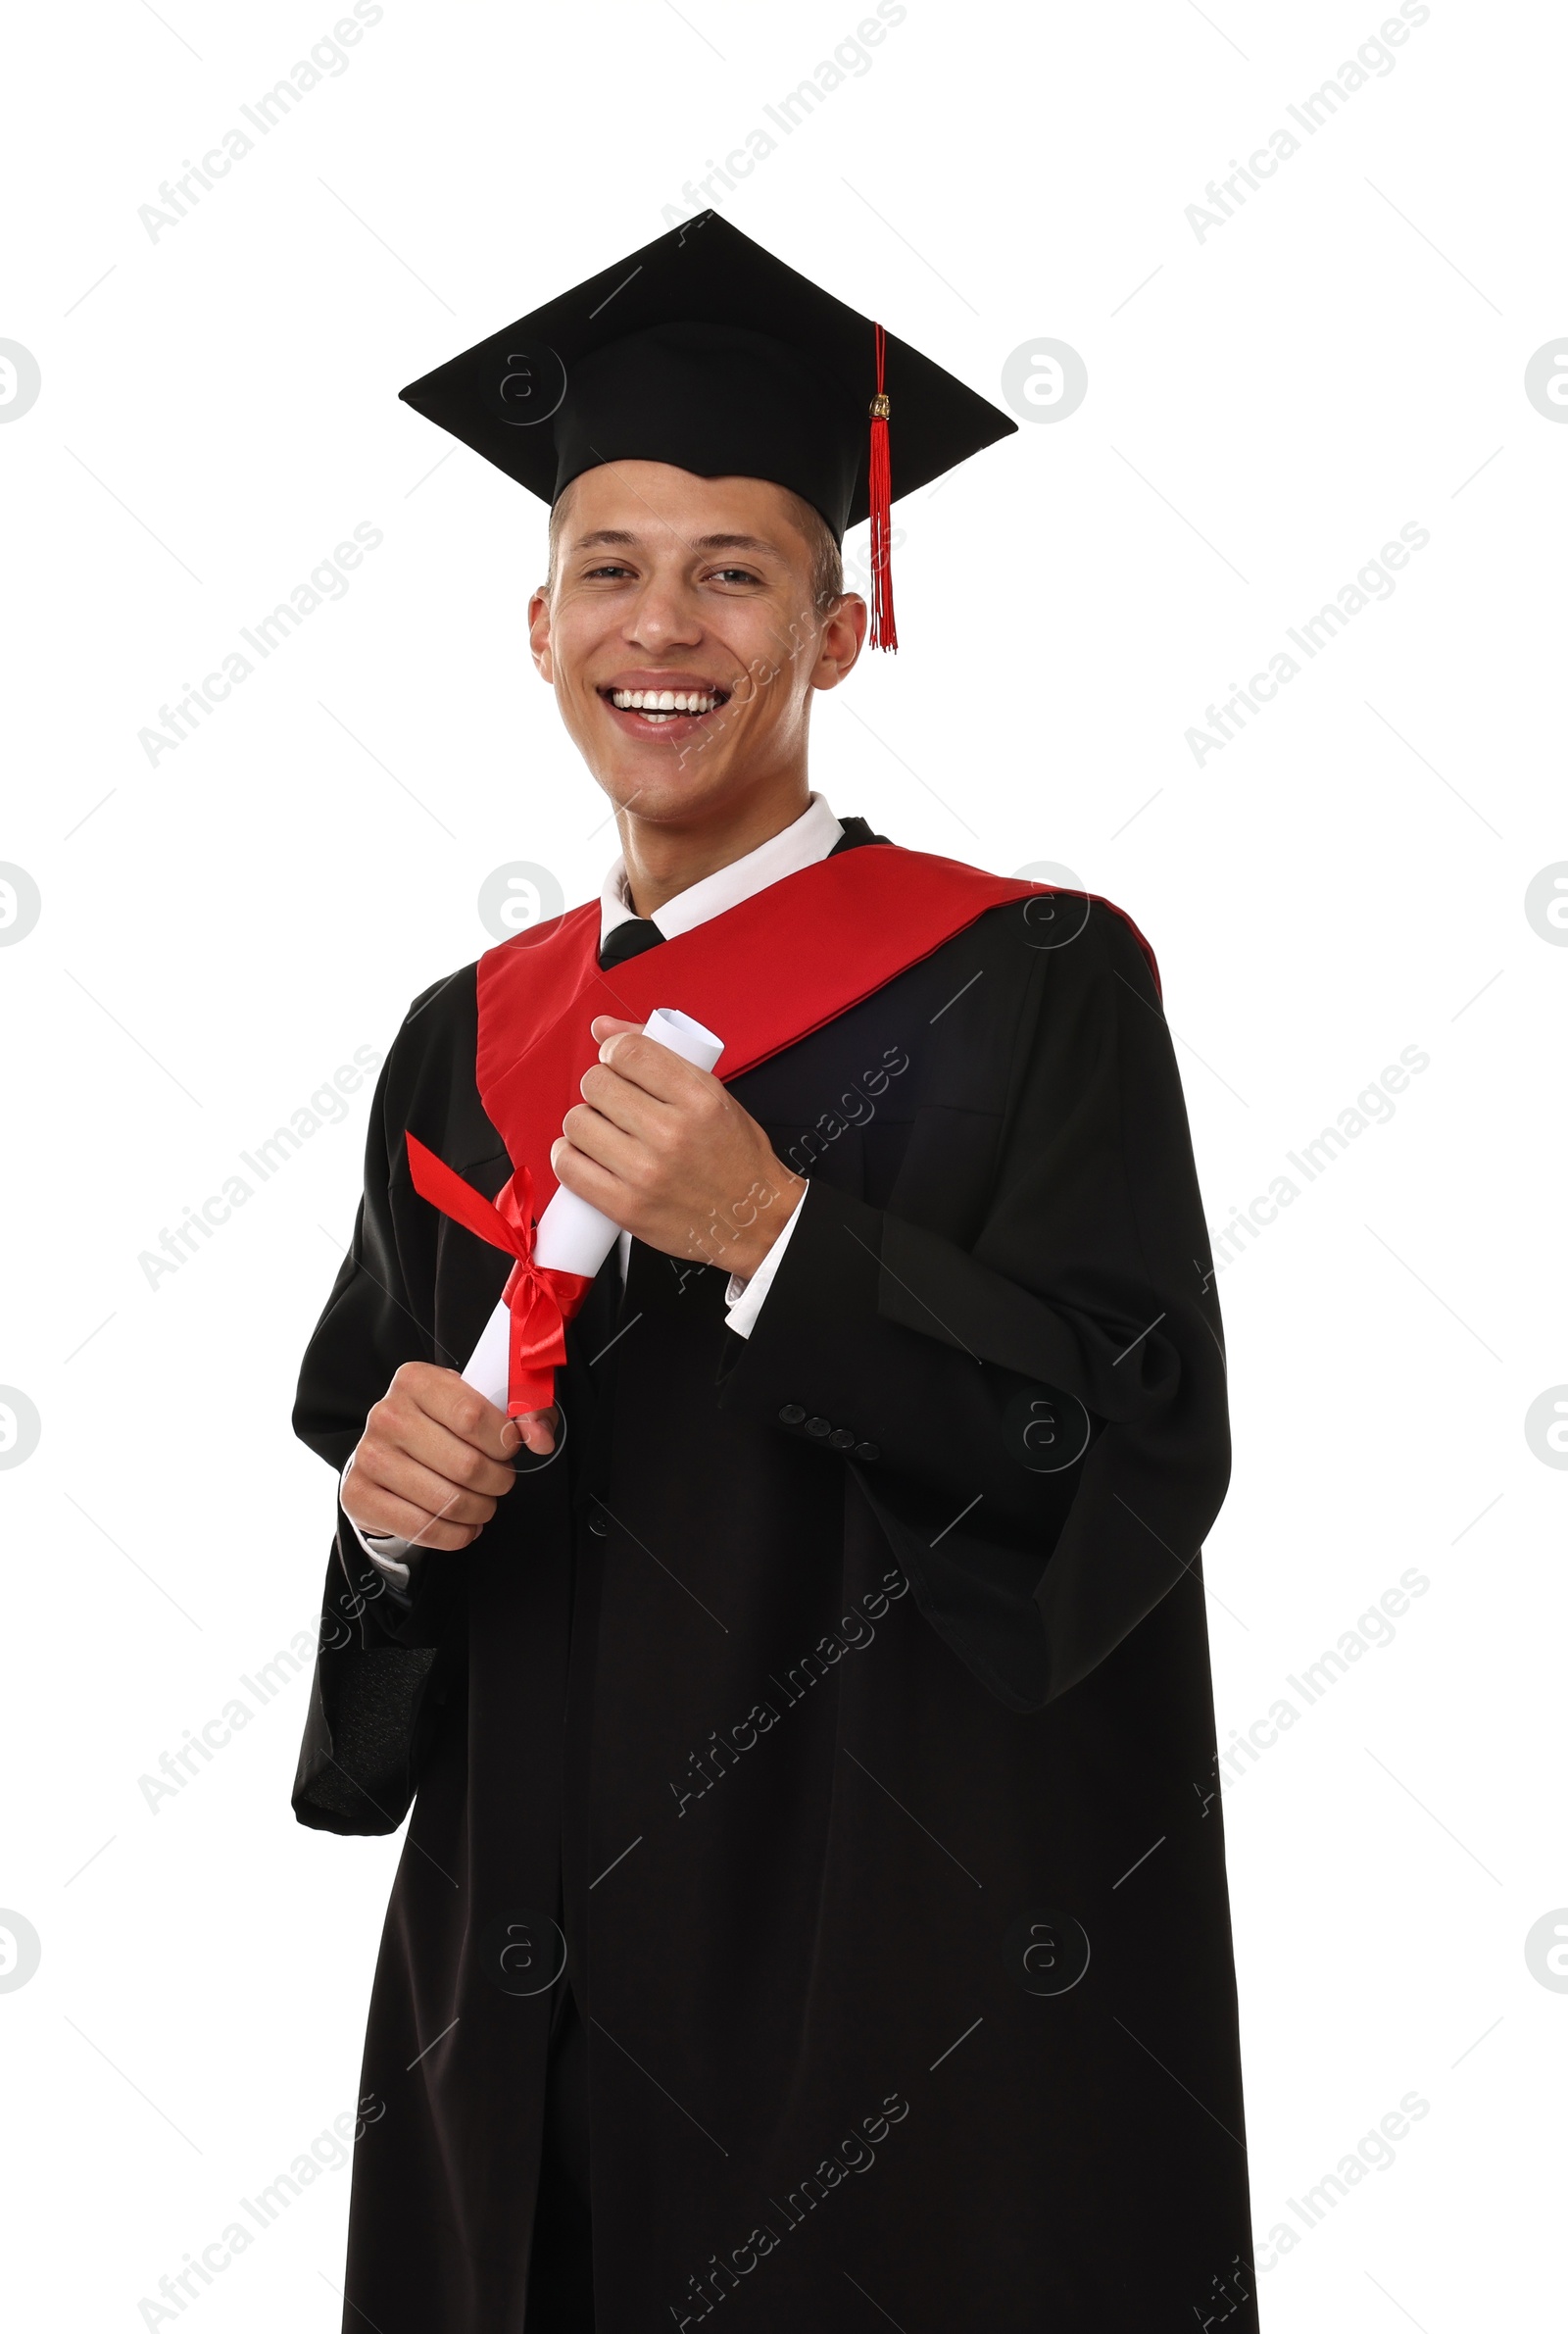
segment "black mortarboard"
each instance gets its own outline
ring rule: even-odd
[[[891,492],[909,493],[1016,428],[1016,423],[939,366],[785,265],[710,210],[457,357],[400,392],[405,401],[551,504],[580,472],[607,462],[642,459],[669,464],[702,475],[757,475],[790,488],[820,512],[836,538],[868,515],[873,520],[874,642],[895,645],[887,563],[887,510]]]

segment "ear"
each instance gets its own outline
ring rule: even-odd
[[[868,627],[868,613],[865,601],[860,595],[852,592],[842,594],[824,625],[817,659],[810,675],[810,685],[818,690],[836,687],[849,673],[858,660]]]
[[[528,606],[529,646],[533,661],[542,679],[553,686],[554,677],[549,607],[549,598],[541,586],[531,594]]]

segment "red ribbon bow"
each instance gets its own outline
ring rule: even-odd
[[[590,1278],[536,1265],[531,1174],[525,1166],[517,1170],[494,1203],[475,1190],[409,1131],[406,1138],[411,1177],[418,1194],[480,1239],[515,1260],[502,1295],[510,1316],[508,1415],[514,1416],[549,1407],[554,1399],[554,1372],[566,1362],[565,1324],[580,1308],[592,1284]]]

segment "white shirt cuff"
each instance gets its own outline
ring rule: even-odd
[[[756,1323],[808,1193],[808,1185],[755,1273],[747,1281],[731,1274],[725,1293],[728,1328],[741,1337],[749,1337]]]
[[[393,1534],[367,1534],[344,1508],[344,1513],[360,1546],[372,1564],[405,1594],[410,1589],[414,1567],[420,1560],[424,1552],[415,1548],[412,1542]],[[340,1495],[353,1463],[351,1455],[340,1475]]]

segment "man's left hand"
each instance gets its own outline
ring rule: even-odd
[[[666,1254],[723,1266],[744,1279],[752,1276],[804,1194],[807,1182],[777,1160],[765,1133],[716,1079],[641,1034],[637,1024],[603,1017],[591,1023],[601,1056],[581,1080],[582,1101],[568,1112],[550,1158],[559,1181],[644,1243]]]

